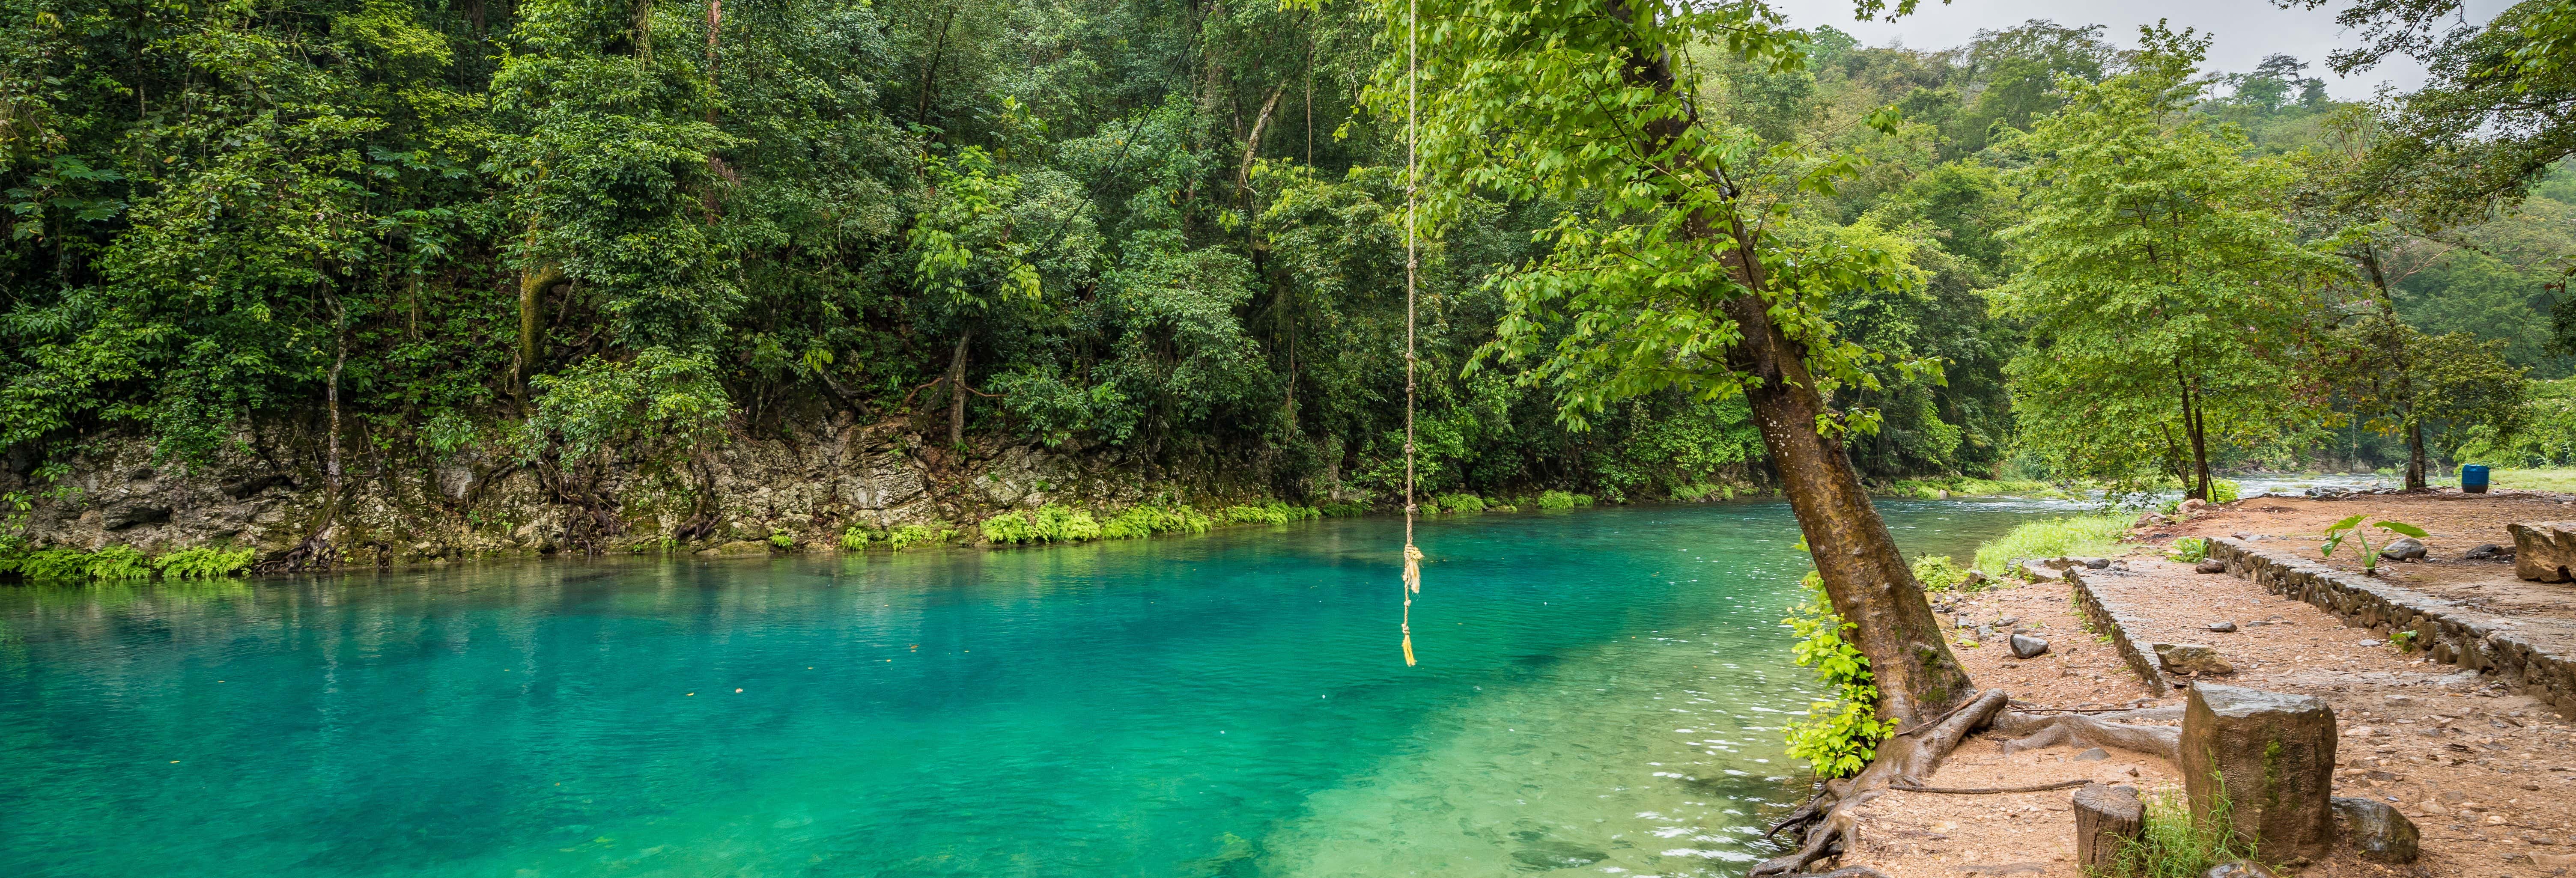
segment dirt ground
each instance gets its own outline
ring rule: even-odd
[[[2341,733],[2335,795],[2375,797],[2398,806],[2422,831],[2423,858],[2407,867],[2367,863],[2347,852],[2293,870],[2301,876],[2565,876],[2576,867],[2576,757],[2566,716],[2450,665],[2430,663],[2312,606],[2268,594],[2250,582],[2161,560],[2163,547],[2178,536],[2258,534],[2289,540],[2310,558],[2324,526],[2358,512],[2426,527],[2433,561],[2393,567],[2387,578],[2500,615],[2525,616],[2532,625],[2576,625],[2576,584],[2550,586],[2514,580],[2510,563],[2456,560],[2481,542],[2511,547],[2505,522],[2576,518],[2568,495],[2506,492],[2490,495],[2372,495],[2336,500],[2255,496],[2177,524],[2143,530],[2122,563],[2130,572],[2093,580],[2124,595],[2140,615],[2134,640],[2207,643],[2238,668],[2225,683],[2319,696],[2335,709]],[[2041,875],[2077,878],[2070,789],[2042,793],[1975,795],[1893,792],[1869,806],[1860,849],[1843,862],[1874,865],[1893,876]],[[2019,710],[2182,705],[2184,690],[2155,699],[2104,640],[2085,632],[2063,584],[2044,583],[1935,598],[1946,620],[1962,615],[1997,628],[1976,647],[1956,649],[1980,687],[2009,690]],[[2181,776],[2159,756],[2067,746],[2002,753],[2005,736],[1989,730],[1962,746],[1927,785],[1946,787],[2024,786],[2085,778],[2179,795]],[[2051,641],[2047,654],[2017,661],[2002,644],[2004,629],[2017,627]],[[2234,632],[2208,630],[2224,621]]]

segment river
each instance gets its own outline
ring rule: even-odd
[[[1421,526],[1426,585],[1412,617],[1421,666],[1406,668],[1397,649],[1399,521],[1370,518],[1053,548],[725,561],[606,559],[474,565],[206,585],[0,587],[0,874],[16,876],[1251,876],[1736,875],[1771,849],[1752,836],[1796,791],[1779,729],[1816,691],[1779,622],[1806,567],[1784,504],[1760,501],[1441,517]],[[1890,501],[1881,506],[1907,551],[1959,555],[2030,515],[2071,511],[2062,502]]]

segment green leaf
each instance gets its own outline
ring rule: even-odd
[[[2383,521],[2377,523],[2378,527],[2403,535],[2420,539],[2426,538],[2430,535],[2418,526],[2401,522]]]

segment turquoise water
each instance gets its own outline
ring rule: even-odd
[[[1405,668],[1397,651],[1396,521],[1368,519],[1047,549],[713,562],[561,561],[206,586],[107,588],[0,587],[0,874],[16,876],[685,875],[942,876],[1368,876],[1532,873],[1735,874],[1768,851],[1753,828],[1798,793],[1777,729],[1811,694],[1777,622],[1805,568],[1784,505],[1744,503],[1445,518],[1423,526],[1427,586],[1413,618],[1422,666]],[[1922,503],[1886,507],[1908,550],[1960,553],[2046,504]]]

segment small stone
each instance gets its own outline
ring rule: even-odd
[[[2072,559],[2089,569],[2107,569],[2111,563],[2110,559],[2103,557],[2089,557],[2085,558]]]
[[[2236,625],[2231,622],[2222,621],[2210,624],[2206,626],[2208,631],[2219,633],[2232,633],[2238,630]]]
[[[2250,860],[2238,860],[2211,867],[2201,878],[2276,878],[2275,874],[2267,868]]]
[[[2415,862],[2419,855],[2419,830],[2391,805],[2371,799],[2352,797],[2335,797],[2331,801],[2343,839],[2357,849],[2364,859],[2384,863],[2402,864]]]
[[[1992,638],[1996,633],[1992,626],[1981,625],[1976,628],[1976,635],[1981,638]]]
[[[2426,559],[2428,552],[2426,546],[2417,539],[2410,537],[2402,537],[2389,543],[2380,549],[2380,556],[2401,561],[2416,561]]]
[[[2012,652],[2017,658],[2028,659],[2036,657],[2046,652],[2049,648],[2049,641],[2040,638],[2016,634],[2010,638],[2009,643]]]
[[[1970,617],[1965,615],[1960,615],[1956,617],[1956,627],[1962,629],[1975,629],[1979,624]]]
[[[2224,562],[2213,559],[2206,559],[2194,564],[2194,572],[2198,574],[2220,574],[2226,572],[2226,567]]]
[[[2471,549],[2462,556],[2464,560],[2485,560],[2513,557],[2511,553],[2500,546],[2492,543],[2483,543]]]
[[[2110,756],[2104,748],[2094,747],[2070,757],[2070,761],[2077,762],[2088,762],[2105,760]]]
[[[2393,694],[2384,696],[2383,700],[2387,703],[2400,705],[2413,703],[2417,700],[2410,696],[2399,694]]]
[[[2356,642],[2356,645],[2363,647],[2375,647],[2384,645],[2384,641],[2373,639],[2364,639]]]
[[[2009,627],[2015,625],[2019,622],[2018,618],[2014,616],[2002,616],[1993,623],[1996,627],[2001,628]]]
[[[2179,674],[2229,675],[2236,670],[2211,647],[2198,644],[2158,643],[2151,645],[2161,667],[2169,673]]]

